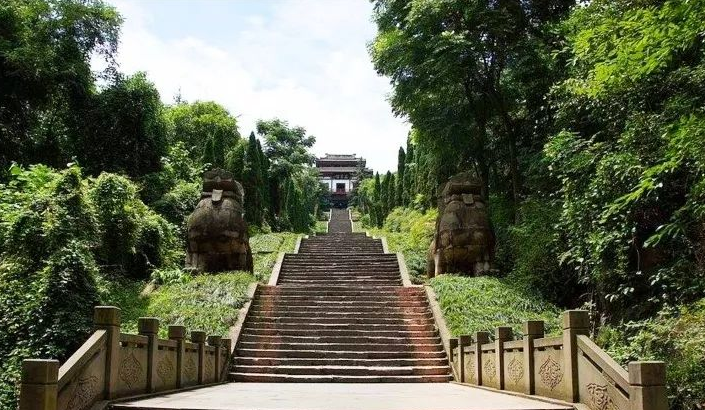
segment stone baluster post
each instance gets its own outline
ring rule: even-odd
[[[221,352],[221,336],[212,335],[207,337],[207,341],[208,345],[215,348],[214,353],[214,365],[213,374],[209,376],[212,376],[215,382],[221,381],[219,376],[220,374]]]
[[[157,383],[156,357],[158,348],[158,342],[159,322],[158,318],[142,317],[138,319],[138,334],[148,337],[148,349],[147,372],[147,384],[146,391],[149,393],[155,391]]]
[[[221,341],[222,346],[225,353],[225,363],[223,363],[223,369],[219,373],[219,377],[218,381],[224,381],[226,380],[230,362],[230,360],[232,353],[232,339],[228,338],[222,338]]]
[[[524,379],[526,382],[524,394],[535,394],[534,361],[534,340],[540,338],[544,337],[545,331],[545,325],[544,321],[533,320],[524,322],[523,335],[523,346],[524,370]]]
[[[467,382],[465,372],[465,358],[466,348],[472,344],[472,337],[469,335],[462,335],[458,337],[458,342],[459,347],[458,351],[459,357],[458,363],[460,368],[458,372],[459,373],[460,381],[464,383]]]
[[[474,364],[477,385],[483,385],[482,364],[482,345],[489,342],[489,332],[476,332],[475,336],[476,350],[475,362]]]
[[[119,308],[112,306],[98,306],[94,308],[94,328],[99,329],[106,330],[106,361],[104,395],[105,399],[112,399],[117,397],[119,378],[120,335],[121,317]]]
[[[176,387],[179,388],[183,387],[183,373],[185,350],[185,342],[186,330],[184,326],[174,325],[170,325],[168,328],[168,338],[177,342],[176,355],[177,356],[176,363]]]
[[[587,335],[589,332],[589,316],[587,311],[583,310],[570,310],[564,312],[562,316],[563,334],[563,349],[565,368],[565,379],[567,380],[566,399],[571,402],[578,402],[579,398],[578,362],[577,335]]]
[[[513,332],[511,327],[502,326],[496,328],[495,335],[495,349],[496,359],[495,361],[496,365],[497,377],[499,388],[503,390],[505,387],[505,383],[504,379],[505,375],[504,366],[504,342],[509,341],[513,339]]]
[[[450,338],[449,341],[450,355],[449,359],[451,363],[451,369],[455,377],[459,377],[459,371],[457,368],[457,354],[458,342],[458,338]]]
[[[19,403],[19,410],[56,410],[58,397],[58,381],[59,363],[57,360],[25,359],[22,363],[21,381]]]
[[[651,361],[653,362],[631,362],[628,366],[630,390],[630,402],[631,410],[668,410],[668,402],[666,388],[666,366],[664,362]]]
[[[199,385],[204,383],[205,359],[205,347],[206,333],[202,331],[191,331],[191,342],[198,344],[198,375],[197,379]]]

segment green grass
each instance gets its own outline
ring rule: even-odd
[[[521,331],[523,322],[527,320],[544,320],[546,324],[546,333],[551,334],[559,332],[559,320],[560,312],[558,308],[551,304],[540,300],[537,296],[522,290],[518,284],[512,283],[493,277],[465,277],[450,275],[441,275],[430,280],[430,284],[436,293],[438,301],[450,331],[455,336],[470,334],[479,331],[492,331],[499,326],[511,326],[518,335]]]
[[[316,224],[314,228],[314,233],[327,233],[327,221],[316,221]]]
[[[172,324],[184,325],[190,330],[202,330],[210,334],[225,336],[237,319],[238,311],[246,301],[246,292],[249,285],[258,281],[263,283],[268,280],[279,252],[292,252],[299,234],[287,233],[258,234],[250,240],[254,261],[254,274],[239,271],[188,276],[181,282],[162,285],[154,289],[149,283],[142,281],[115,280],[101,279],[99,283],[102,303],[121,307],[122,331],[128,333],[135,333],[137,329],[137,318],[142,317],[158,317],[162,322],[161,335],[166,336],[167,325]]]

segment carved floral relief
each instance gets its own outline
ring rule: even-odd
[[[71,397],[67,404],[67,409],[78,410],[83,410],[88,408],[99,394],[98,389],[98,378],[94,376],[89,376],[78,380],[75,384],[75,387]]]
[[[552,390],[562,382],[563,376],[563,370],[560,364],[550,356],[549,356],[539,368],[539,373],[542,383],[548,387]]]
[[[134,352],[130,351],[130,354],[125,357],[122,361],[120,365],[119,372],[119,378],[130,388],[138,385],[142,381],[143,377],[143,371],[142,366],[137,358],[135,357]]]
[[[608,393],[607,385],[600,385],[595,383],[591,383],[587,385],[587,389],[589,394],[588,403],[589,407],[593,410],[620,410],[614,403]]]
[[[516,386],[523,377],[524,373],[524,369],[522,361],[515,358],[512,358],[508,365],[508,372],[509,379],[513,381]]]

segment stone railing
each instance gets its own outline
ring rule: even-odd
[[[661,362],[630,362],[627,371],[620,366],[588,337],[589,317],[586,311],[574,310],[564,312],[562,317],[563,331],[560,337],[544,337],[544,321],[529,321],[524,324],[522,339],[513,340],[512,327],[498,327],[491,342],[489,332],[478,332],[472,336],[467,335],[450,339],[451,362],[456,381],[524,394],[540,396],[586,406],[592,410],[667,410],[668,406],[665,386],[665,364]]]
[[[231,341],[217,336],[207,336],[203,331],[191,331],[190,340],[186,340],[186,329],[182,326],[168,326],[168,339],[158,339],[159,320],[155,318],[140,318],[138,322],[138,335],[120,333],[120,308],[100,305],[94,312],[94,323],[96,330],[81,347],[60,368],[57,360],[25,360],[22,364],[22,377],[20,389],[20,410],[80,410],[92,408],[100,403],[121,398],[217,383],[225,380],[227,376],[227,366],[231,352]]]

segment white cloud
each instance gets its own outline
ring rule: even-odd
[[[405,143],[408,126],[393,116],[385,98],[390,89],[387,80],[376,75],[366,51],[366,44],[374,35],[374,25],[370,22],[371,4],[361,0],[278,0],[271,13],[250,15],[242,19],[243,27],[223,27],[218,44],[206,35],[166,36],[153,27],[156,16],[148,14],[143,3],[135,0],[118,0],[113,2],[125,19],[118,56],[121,72],[145,71],[158,88],[165,102],[170,102],[178,92],[187,100],[214,100],[224,105],[239,118],[241,133],[252,131],[256,119],[277,117],[287,120],[293,125],[302,125],[317,138],[316,153],[356,153],[365,157],[370,167],[381,172],[395,169],[397,148]],[[164,8],[183,3],[161,2]]]

